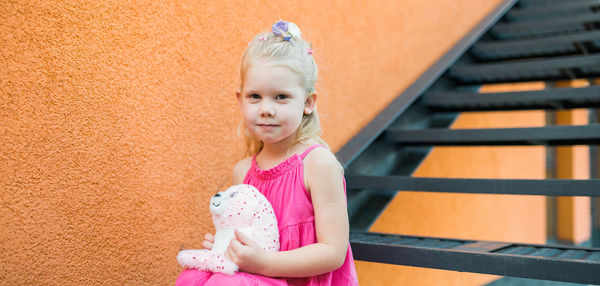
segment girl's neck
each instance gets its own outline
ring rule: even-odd
[[[260,151],[258,156],[263,159],[269,161],[282,161],[294,154],[294,149],[296,149],[296,146],[302,143],[288,144],[281,144],[284,142],[278,142],[274,144],[264,144],[262,150]]]
[[[288,157],[292,154],[295,154],[291,151],[302,142],[296,142],[296,134],[294,134],[280,141],[273,143],[267,143],[263,142],[263,148],[259,153],[261,157],[266,158],[271,158],[276,160],[279,159],[284,159]]]
[[[266,169],[271,168],[286,160],[288,158],[297,153],[300,154],[307,148],[311,145],[317,142],[313,140],[309,140],[306,142],[297,142],[292,145],[288,144],[265,144],[263,148],[257,155],[257,161],[260,161],[260,167]]]

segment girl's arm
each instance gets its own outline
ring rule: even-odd
[[[303,277],[316,275],[332,271],[340,267],[344,262],[348,246],[349,228],[345,193],[344,195],[342,169],[332,153],[325,149],[318,148],[312,151],[304,160],[304,169],[307,187],[310,191],[315,213],[317,239],[317,243],[289,251],[275,252],[268,252],[264,251],[248,238],[240,233],[236,233],[238,239],[232,241],[226,255],[234,262],[239,265],[241,270],[273,277]],[[234,184],[236,176],[234,173]]]

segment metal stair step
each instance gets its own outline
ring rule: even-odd
[[[495,41],[487,41],[479,42],[471,48],[471,52],[477,59],[484,60],[501,60],[515,58],[521,58],[539,56],[548,56],[572,54],[584,54],[592,52],[597,52],[600,48],[600,31],[593,31],[591,32],[586,32],[548,37],[540,38],[515,40]]]
[[[538,7],[524,7],[511,10],[505,15],[505,19],[511,22],[517,22],[541,20],[550,18],[554,18],[575,15],[584,15],[593,14],[597,8],[600,8],[600,0],[581,0],[579,1],[562,1],[549,5]]]
[[[458,193],[495,194],[510,195],[534,195],[557,196],[583,196],[600,197],[600,179],[581,180],[567,179],[521,179],[517,180],[501,179],[476,179],[454,178],[442,178],[395,176],[391,175],[385,176],[353,175],[349,173],[346,177],[346,183],[348,188],[374,190],[399,191],[412,191]]]
[[[518,3],[518,7],[531,8],[529,7],[542,8],[548,6],[559,5],[565,2],[564,0],[520,0]],[[569,0],[569,2],[584,2],[588,0],[586,0]]]
[[[350,241],[355,259],[373,262],[451,270],[458,271],[540,279],[581,283],[600,283],[600,261],[587,258],[600,256],[600,248],[585,248],[565,246],[556,246],[453,239],[411,236],[368,232],[350,231]]]
[[[562,251],[559,249],[553,249],[555,248],[550,249],[546,248],[541,248],[543,249],[539,249],[529,254],[532,256],[551,257],[555,256],[556,255]]]
[[[600,262],[600,252],[595,252],[593,253],[592,253],[587,257],[584,259],[586,260]]]
[[[488,31],[497,38],[501,39],[522,38],[528,38],[569,33],[580,32],[592,29],[598,29],[594,26],[600,21],[600,13],[592,13],[594,14],[577,15],[573,15],[557,18],[548,18],[541,20],[511,23],[499,23],[494,26]]]
[[[473,64],[467,64],[457,65],[451,68],[448,73],[450,77],[464,83],[475,84],[503,82],[532,81],[530,80],[561,80],[594,77],[600,76],[600,55],[588,55],[584,56],[571,56],[543,59],[524,60],[504,62]]]
[[[521,128],[477,129],[444,129],[406,130],[402,129],[398,130],[387,130],[382,135],[385,140],[399,144],[410,145],[445,146],[496,146],[500,145],[504,146],[509,145],[592,145],[600,143],[600,124],[592,124],[588,125],[551,126],[543,127]]]
[[[582,259],[590,254],[586,251],[578,250],[566,250],[568,251],[564,251],[554,256],[555,258],[564,259]]]
[[[498,253],[506,254],[525,255],[535,252],[537,249],[533,247],[523,246],[510,246],[512,247],[507,247],[497,252]]]
[[[573,88],[554,88],[536,91],[493,93],[483,93],[449,92],[425,94],[423,97],[423,104],[434,111],[485,111],[508,110],[526,110],[539,109],[550,110],[580,108],[596,108],[600,107],[600,86],[589,86],[591,87]]]

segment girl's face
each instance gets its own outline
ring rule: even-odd
[[[271,61],[255,62],[247,68],[242,92],[237,94],[237,99],[243,114],[243,120],[248,130],[255,136],[266,144],[272,144],[282,142],[292,143],[295,139],[295,135],[304,114],[311,114],[315,105],[315,96],[306,99],[306,91],[300,84],[298,75],[288,68],[276,65]]]

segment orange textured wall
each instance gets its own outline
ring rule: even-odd
[[[320,102],[325,138],[335,150],[339,148],[500,2],[475,0],[379,1],[3,1],[0,5],[0,122],[0,284],[60,284],[172,285],[179,270],[175,256],[181,247],[200,247],[203,233],[212,229],[206,205],[209,197],[229,179],[231,167],[242,154],[242,144],[235,134],[239,117],[234,95],[238,85],[238,61],[247,42],[258,32],[266,29],[279,17],[297,22],[313,45],[321,69]],[[359,266],[359,276],[369,277]]]

